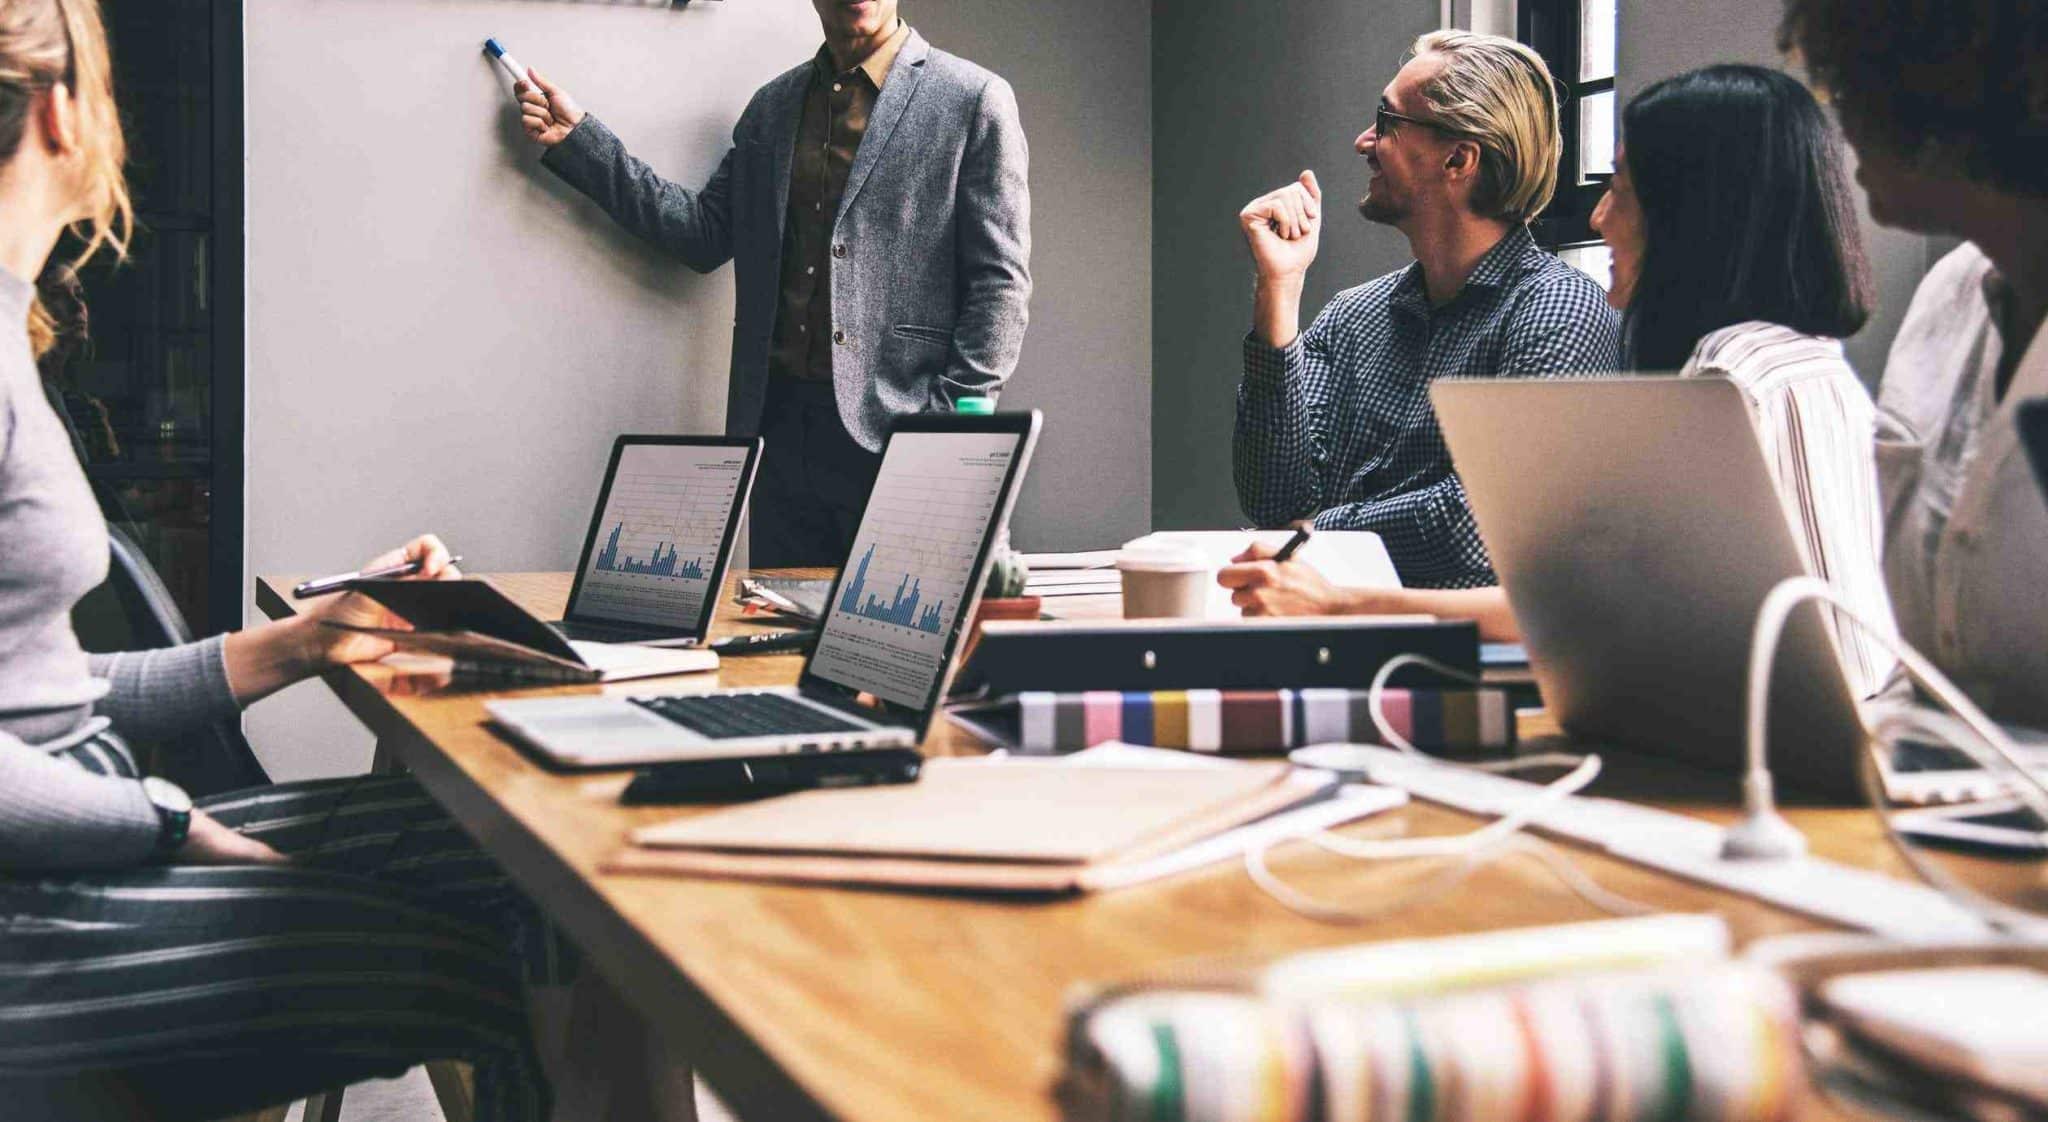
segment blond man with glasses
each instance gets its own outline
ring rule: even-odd
[[[1301,293],[1321,240],[1324,199],[1314,172],[1250,202],[1238,216],[1256,270],[1253,327],[1245,342],[1234,446],[1235,479],[1244,511],[1263,526],[1310,518],[1318,529],[1370,530],[1381,534],[1406,585],[1463,589],[1497,583],[1427,397],[1430,383],[1440,377],[1525,376],[1613,371],[1620,364],[1618,320],[1597,283],[1536,246],[1528,227],[1554,194],[1560,151],[1557,88],[1539,55],[1511,39],[1443,30],[1417,39],[1411,57],[1381,94],[1372,125],[1354,142],[1370,173],[1358,210],[1369,221],[1395,227],[1408,238],[1416,261],[1401,270],[1340,293],[1303,332],[1299,326]]]

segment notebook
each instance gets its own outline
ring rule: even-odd
[[[1057,894],[1135,883],[1130,872],[1262,819],[1331,801],[1338,786],[1328,774],[1299,771],[1279,762],[1177,767],[1113,764],[1080,768],[1064,760],[990,758],[929,760],[917,784],[849,790],[802,792],[635,831],[634,845],[607,862],[607,872],[649,872],[930,889]],[[1354,802],[1325,826],[1399,803],[1399,795],[1386,793],[1369,804]]]
[[[620,645],[566,639],[485,580],[471,579],[434,581],[359,580],[350,586],[409,623],[411,628],[383,628],[327,623],[331,627],[381,636],[403,649],[453,658],[458,670],[537,682],[588,682],[611,681],[713,670],[720,664],[717,654],[707,649],[675,649]]]

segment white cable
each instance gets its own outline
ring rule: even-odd
[[[1246,871],[1253,882],[1281,905],[1303,917],[1325,923],[1355,925],[1373,922],[1446,896],[1471,875],[1499,858],[1521,856],[1535,859],[1585,902],[1613,915],[1642,915],[1661,910],[1612,892],[1591,879],[1552,844],[1524,835],[1515,835],[1496,845],[1468,853],[1415,890],[1366,908],[1354,908],[1315,897],[1290,886],[1271,870],[1266,858],[1271,846],[1263,846],[1246,853]]]
[[[1320,922],[1355,924],[1370,922],[1446,894],[1474,872],[1502,856],[1533,856],[1586,902],[1614,914],[1643,914],[1651,908],[1602,888],[1552,845],[1519,834],[1546,810],[1583,790],[1600,774],[1600,757],[1546,753],[1534,756],[1479,765],[1476,769],[1496,773],[1545,766],[1563,766],[1571,769],[1501,817],[1476,830],[1457,836],[1386,840],[1349,838],[1324,829],[1274,840],[1246,850],[1244,867],[1252,882],[1287,909]],[[1305,841],[1334,854],[1354,859],[1400,861],[1435,859],[1452,863],[1417,889],[1363,910],[1315,898],[1288,885],[1269,867],[1269,852],[1292,841]],[[1424,754],[1392,728],[1380,705],[1388,678],[1404,665],[1420,665],[1455,679],[1477,682],[1473,676],[1424,656],[1408,654],[1393,657],[1379,669],[1368,690],[1368,712],[1381,736],[1394,748],[1436,766],[1460,766]]]
[[[1362,860],[1395,860],[1422,857],[1456,857],[1476,852],[1501,842],[1526,827],[1539,813],[1588,787],[1600,771],[1601,762],[1598,756],[1583,757],[1577,767],[1516,806],[1512,812],[1477,830],[1457,836],[1389,840],[1351,839],[1323,830],[1276,840],[1271,846],[1293,840],[1306,840],[1333,853]]]
[[[1824,602],[1898,658],[1912,679],[1955,715],[1955,720],[1920,711],[1890,711],[1872,732],[1881,749],[1890,747],[1881,738],[1887,729],[1904,728],[1923,733],[1932,732],[1988,771],[2011,771],[2020,781],[2011,785],[2012,793],[2044,822],[2048,824],[2048,787],[2020,758],[2019,750],[1998,726],[1934,666],[1890,627],[1880,626],[1843,601],[1831,587],[1812,577],[1795,577],[1774,587],[1761,606],[1754,634],[1747,703],[1747,756],[1751,771],[1766,774],[1767,733],[1765,713],[1776,650],[1786,622],[1794,608],[1809,600]],[[1995,929],[2011,933],[2014,929],[2048,930],[2048,920],[1984,897],[1939,869],[1898,832],[1887,809],[1874,753],[1866,750],[1858,768],[1865,792],[1892,846],[1920,878],[1981,916]]]
[[[1482,679],[1425,656],[1413,654],[1400,654],[1386,661],[1375,675],[1368,688],[1368,713],[1385,744],[1407,754],[1420,756],[1426,755],[1398,733],[1387,719],[1381,707],[1381,702],[1387,682],[1393,673],[1404,666],[1419,665],[1451,678],[1477,685]]]

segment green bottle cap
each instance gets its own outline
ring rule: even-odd
[[[964,396],[954,400],[955,413],[963,415],[992,415],[995,410],[995,402],[993,398],[985,396]]]

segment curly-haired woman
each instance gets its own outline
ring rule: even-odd
[[[1886,575],[1901,631],[1997,718],[2048,726],[2048,511],[2018,441],[2014,420],[2016,403],[2048,391],[2048,2],[2028,0],[1789,0],[1782,38],[1836,101],[1874,217],[1886,225],[1967,239],[1925,277],[1894,343],[1881,388],[1878,458],[1886,515]]]

